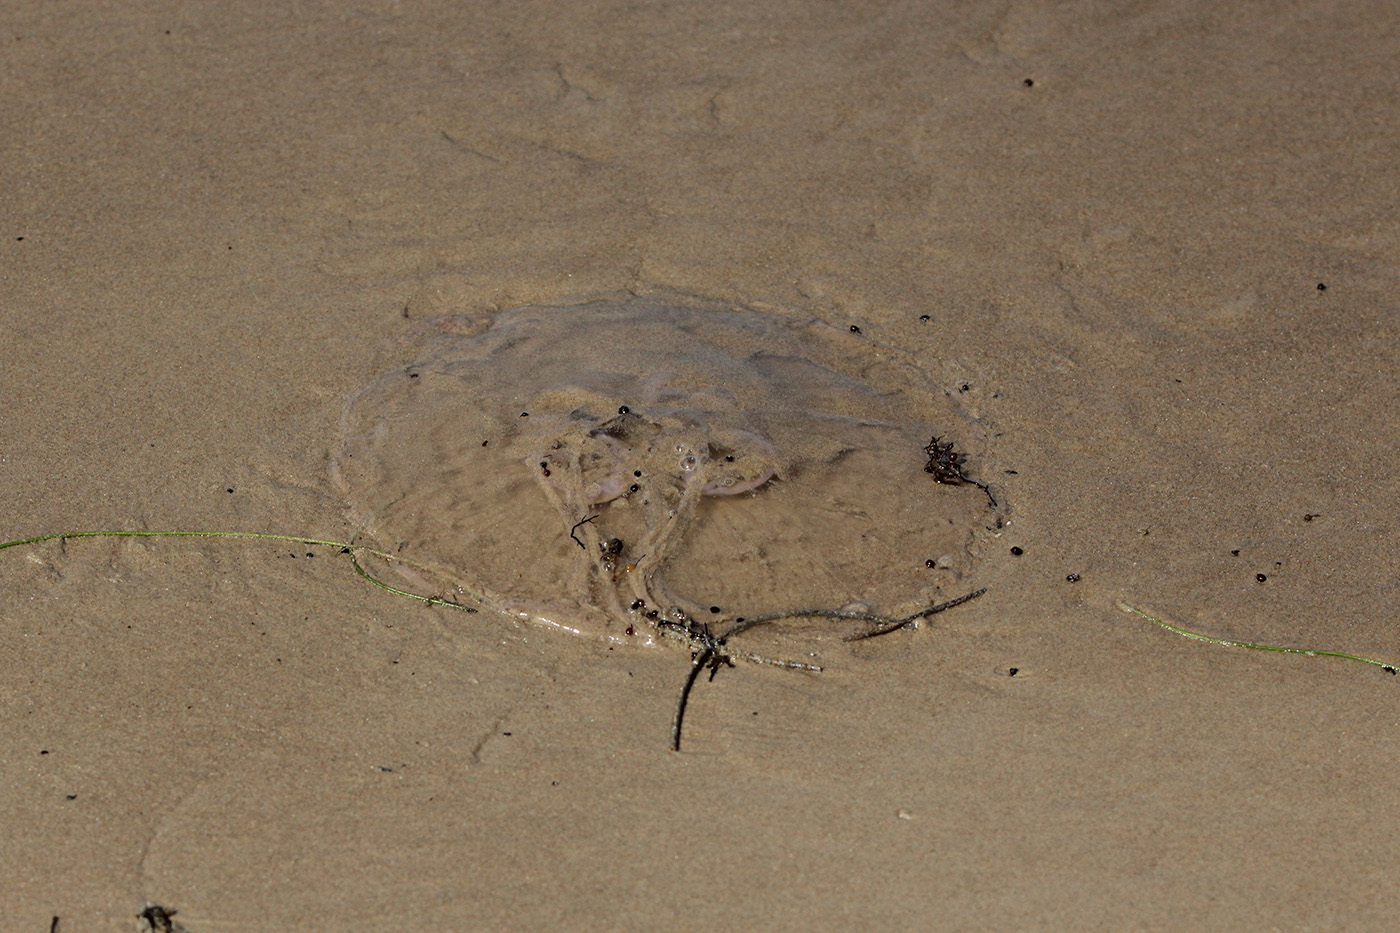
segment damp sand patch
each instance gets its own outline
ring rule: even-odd
[[[672,721],[671,746],[679,749],[687,696],[701,673],[744,660],[803,670],[822,669],[795,648],[825,637],[863,638],[908,628],[986,593],[968,583],[974,534],[1000,523],[996,490],[965,469],[962,450],[981,445],[980,431],[906,354],[843,328],[726,306],[637,299],[560,308],[526,308],[481,318],[445,317],[420,330],[413,361],[373,380],[347,402],[330,471],[361,531],[347,541],[261,531],[112,529],[56,532],[0,542],[0,551],[91,538],[219,538],[325,547],[344,555],[359,576],[396,596],[465,611],[493,610],[553,628],[623,643],[648,643],[668,636],[690,646],[691,662]],[[1120,602],[1118,607],[1180,636],[1216,645],[1348,659],[1396,673],[1395,663],[1341,651],[1216,638]],[[52,558],[33,550],[28,558],[55,574]],[[758,635],[776,636],[772,654]]]
[[[951,435],[960,447],[982,443],[976,428],[903,352],[815,319],[796,319],[742,308],[640,299],[509,310],[488,319],[445,318],[423,328],[413,362],[380,375],[347,401],[342,420],[343,446],[333,459],[332,477],[367,539],[406,562],[393,565],[411,587],[565,631],[621,642],[649,642],[672,632],[695,644],[697,632],[759,618],[809,627],[813,614],[784,608],[822,610],[826,633],[847,634],[863,622],[899,620],[945,601],[972,567],[969,546],[975,530],[992,522],[992,493],[962,473],[951,441],[930,442],[930,435]],[[844,629],[832,628],[831,618],[850,618]]]

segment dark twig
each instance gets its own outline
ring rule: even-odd
[[[706,648],[695,656],[685,682],[679,695],[674,712],[671,736],[671,749],[678,752],[680,748],[683,719],[688,702],[689,695],[700,672],[714,657],[712,649]]]
[[[578,544],[580,548],[586,551],[587,549],[585,545],[574,533],[580,526],[594,521],[600,516],[596,515],[589,516],[573,525],[570,530],[569,536]]]
[[[706,668],[710,670],[711,681],[721,666],[734,666],[733,657],[725,645],[726,634],[716,637],[711,631],[707,623],[698,623],[682,616],[682,621],[664,620],[665,627],[675,629],[692,643],[692,666],[678,698],[673,719],[671,745],[672,751],[679,751],[683,720],[689,697],[700,671]]]
[[[988,588],[984,587],[960,597],[929,607],[902,618],[893,618],[873,613],[847,610],[817,609],[781,611],[737,620],[716,637],[706,623],[698,623],[674,609],[675,618],[660,618],[653,623],[658,631],[691,643],[692,664],[677,700],[673,717],[670,748],[679,752],[684,717],[690,695],[701,671],[709,668],[711,681],[721,666],[734,666],[735,659],[799,670],[819,672],[823,669],[816,665],[733,650],[727,644],[729,637],[758,626],[789,618],[818,618],[865,621],[872,624],[870,629],[845,636],[844,640],[851,641],[888,633],[970,601],[986,593]]]
[[[886,634],[907,626],[920,620],[966,603],[986,593],[988,588],[984,587],[965,595],[925,609],[903,618],[889,620],[870,629],[844,636],[843,640],[850,641],[861,640]]]

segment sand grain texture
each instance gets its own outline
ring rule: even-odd
[[[354,533],[328,472],[343,403],[431,319],[671,291],[846,327],[911,355],[988,438],[967,465],[1005,496],[1008,525],[979,546],[963,581],[990,592],[923,629],[844,647],[820,676],[741,666],[696,691],[680,756],[664,743],[685,652],[619,647],[398,600],[359,581],[335,555],[286,546],[186,540],[71,541],[0,552],[0,916],[15,930],[130,930],[147,901],[174,908],[187,929],[653,928],[680,918],[694,928],[1389,928],[1397,892],[1397,678],[1360,664],[1200,646],[1121,613],[1119,599],[1218,636],[1310,645],[1396,659],[1397,416],[1400,19],[1389,4],[842,4],[480,5],[475,4],[151,6],[118,2],[60,9],[9,4],[0,63],[4,156],[0,161],[0,482],[6,539],[76,528],[226,528],[343,538]]]

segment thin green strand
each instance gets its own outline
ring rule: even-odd
[[[1135,607],[1120,601],[1117,604],[1120,609],[1140,616],[1173,633],[1189,638],[1218,645],[1266,651],[1314,656],[1333,657],[1362,662],[1379,667],[1393,675],[1398,672],[1395,664],[1351,653],[1337,651],[1281,646],[1212,637],[1176,626]]]
[[[335,548],[348,555],[351,564],[356,573],[376,586],[392,594],[432,605],[438,605],[475,613],[476,609],[452,600],[415,593],[392,585],[376,577],[366,570],[359,560],[359,553],[372,555],[388,561],[430,570],[417,562],[351,541],[343,542],[308,537],[252,532],[166,530],[145,531],[138,530],[92,530],[86,531],[54,533],[0,543],[0,550],[18,546],[63,539],[110,537],[195,537],[274,541]]]

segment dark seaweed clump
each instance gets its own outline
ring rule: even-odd
[[[964,470],[966,455],[956,451],[953,441],[942,442],[938,436],[933,436],[929,444],[923,449],[928,458],[923,470],[933,476],[936,482],[951,485],[969,484],[981,488],[995,508],[996,500],[987,484],[968,475]]]

